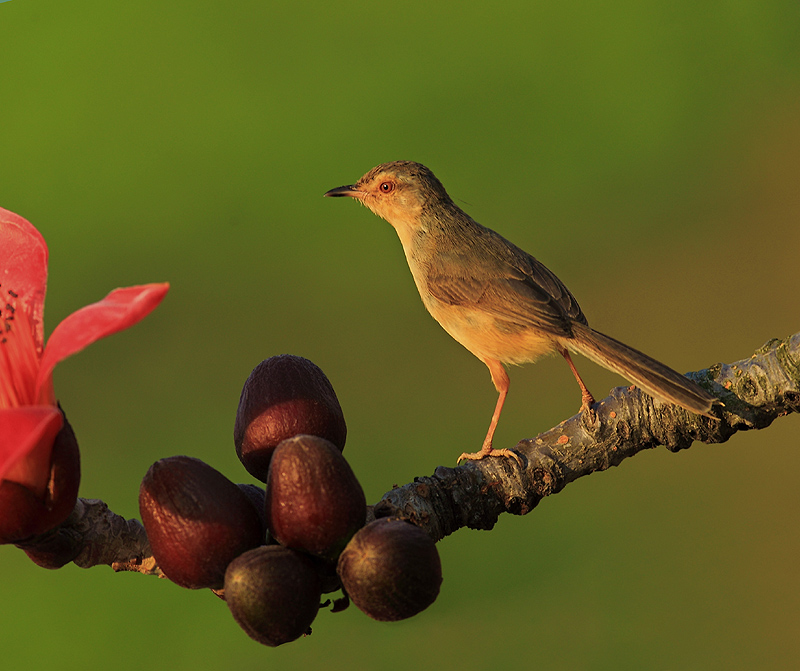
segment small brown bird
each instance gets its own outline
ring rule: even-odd
[[[708,416],[717,399],[693,381],[639,351],[590,328],[575,298],[558,278],[539,261],[493,231],[476,222],[454,203],[439,180],[423,165],[408,160],[381,164],[364,175],[356,184],[334,188],[323,195],[354,197],[395,228],[423,303],[433,317],[457,341],[487,365],[499,397],[481,451],[462,454],[458,459],[481,459],[487,456],[509,456],[521,461],[513,450],[492,448],[492,440],[510,384],[504,365],[529,363],[546,354],[558,352],[565,358],[581,389],[583,411],[595,402],[572,362],[569,351],[578,352],[610,370],[619,373],[658,400],[679,405],[689,411]]]

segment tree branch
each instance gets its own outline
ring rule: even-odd
[[[560,492],[566,485],[580,477],[618,465],[623,459],[663,444],[672,452],[690,447],[693,442],[723,443],[738,431],[767,428],[777,417],[800,411],[800,332],[783,340],[771,340],[747,359],[730,364],[718,364],[689,376],[718,396],[724,405],[716,407],[717,420],[694,415],[676,406],[661,404],[634,387],[616,387],[608,397],[597,403],[591,412],[578,414],[536,437],[520,441],[514,449],[523,457],[523,469],[514,460],[497,458],[474,461],[454,468],[438,467],[432,476],[416,478],[414,482],[391,490],[373,508],[374,517],[402,516],[422,527],[437,541],[463,527],[491,530],[501,513],[528,514],[543,497]],[[37,564],[55,569],[71,561],[82,567],[109,565],[116,571],[125,570],[163,576],[151,554],[146,535],[138,520],[126,520],[109,510],[103,501],[79,499],[74,511],[62,526],[20,545]]]
[[[46,533],[18,545],[39,566],[52,569],[59,568],[71,561],[84,569],[99,565],[110,565],[114,571],[134,571],[149,575],[164,576],[152,555],[147,535],[141,523],[135,519],[127,520],[115,513],[101,500],[79,498],[73,511],[64,523]]]
[[[514,449],[522,456],[525,466],[520,470],[511,459],[487,459],[455,468],[438,467],[434,474],[388,492],[375,507],[375,516],[399,515],[410,519],[438,540],[465,526],[476,529],[491,529],[502,512],[521,515],[529,512],[546,496],[560,492],[566,485],[580,477],[604,470],[641,451],[663,445],[673,452],[690,447],[693,442],[723,443],[738,431],[765,428],[777,417],[800,411],[800,337],[800,332],[784,340],[771,340],[748,359],[729,364],[718,364],[689,376],[720,398],[725,406],[715,406],[718,420],[692,414],[676,406],[659,403],[635,387],[617,387],[589,413],[578,414],[534,438],[522,440]]]

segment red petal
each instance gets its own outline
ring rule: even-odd
[[[0,296],[4,304],[9,301],[23,306],[31,316],[34,327],[37,347],[41,351],[43,344],[43,314],[47,277],[48,250],[44,239],[36,228],[26,220],[13,212],[0,208]]]
[[[51,447],[63,423],[63,418],[59,409],[51,406],[28,406],[17,408],[0,410],[0,480],[2,480],[11,468],[21,459],[30,453],[40,444],[48,442]],[[49,461],[45,465],[49,473]]]
[[[84,307],[64,319],[55,329],[50,336],[44,351],[37,380],[37,398],[42,390],[46,390],[46,384],[51,380],[53,369],[58,362],[79,351],[95,341],[134,325],[156,308],[168,291],[170,284],[162,283],[116,289],[101,301]]]

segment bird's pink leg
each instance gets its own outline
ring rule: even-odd
[[[498,456],[511,457],[522,467],[522,462],[518,454],[509,449],[496,449],[492,447],[493,438],[510,385],[510,381],[508,375],[500,361],[492,359],[485,359],[484,362],[489,369],[493,383],[499,395],[489,428],[481,450],[474,453],[464,453],[459,456],[457,463],[463,460],[479,460],[489,456]]]
[[[567,349],[559,349],[560,354],[564,357],[580,387],[582,396],[581,412],[582,411],[589,409],[596,401],[584,383],[575,366]]]

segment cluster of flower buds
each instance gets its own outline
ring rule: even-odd
[[[366,525],[368,511],[363,490],[343,454],[347,431],[341,407],[329,380],[317,366],[302,357],[286,355],[265,360],[252,371],[241,394],[234,430],[236,452],[248,472],[266,484],[266,490],[250,484],[235,484],[203,461],[183,455],[162,459],[151,466],[140,485],[139,509],[153,554],[164,574],[181,587],[212,589],[225,599],[236,621],[256,640],[274,647],[306,634],[319,609],[322,595],[342,589],[346,597],[334,602],[333,611],[344,609],[350,599],[367,614],[378,620],[400,620],[420,612],[435,600],[441,583],[441,566],[434,542],[423,530],[401,520],[381,519]],[[22,217],[0,208],[0,543],[17,543],[39,565],[55,569],[74,559],[80,548],[57,533],[76,503],[80,478],[80,457],[76,438],[56,401],[51,375],[56,364],[89,344],[137,323],[159,304],[170,287],[163,283],[115,289],[105,298],[70,315],[53,332],[45,345],[43,324],[48,252],[43,236]]]
[[[183,587],[220,589],[236,622],[255,640],[273,647],[308,634],[324,595],[342,589],[347,597],[334,601],[333,611],[344,609],[349,598],[365,613],[378,620],[398,620],[417,614],[435,601],[441,582],[441,565],[434,541],[421,529],[400,519],[380,519],[365,525],[368,513],[364,491],[342,453],[347,433],[342,410],[328,378],[315,364],[298,356],[282,355],[263,361],[252,372],[242,390],[234,431],[236,451],[247,471],[267,486],[237,485],[203,462],[187,457],[164,458],[151,467],[140,488],[140,510],[155,558],[166,576]]]

